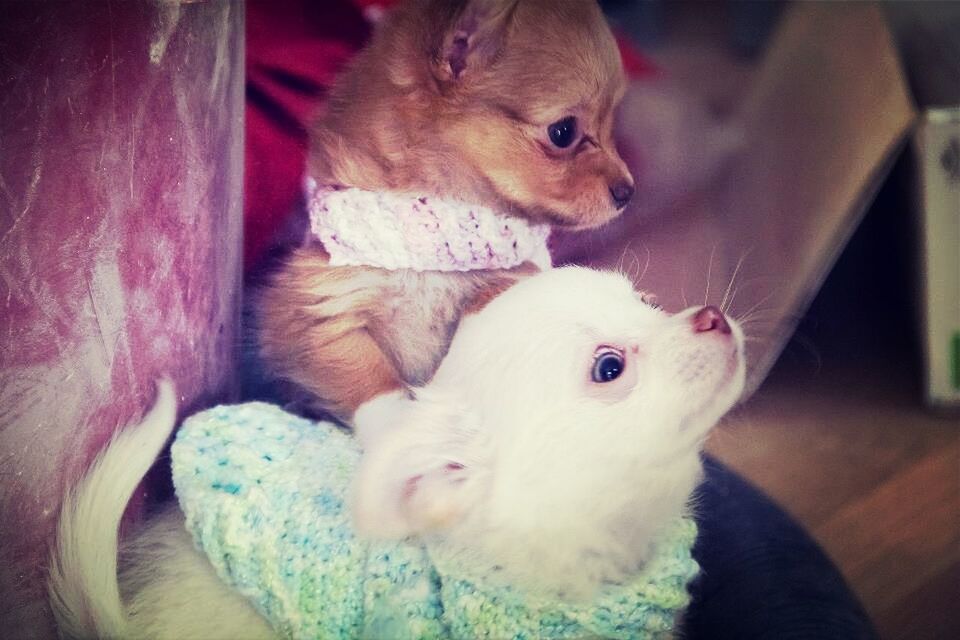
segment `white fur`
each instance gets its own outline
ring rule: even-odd
[[[367,535],[393,538],[422,533],[432,543],[505,578],[572,596],[587,595],[600,581],[620,578],[642,565],[663,525],[682,513],[700,473],[699,446],[708,429],[738,398],[743,382],[742,336],[736,326],[730,335],[692,330],[693,309],[671,316],[648,306],[622,276],[578,268],[563,268],[532,276],[495,299],[479,314],[464,319],[433,381],[413,394],[387,394],[363,406],[357,415],[357,435],[364,449],[353,498],[356,529]],[[156,407],[142,424],[119,434],[65,503],[51,580],[51,601],[65,637],[172,638],[270,638],[275,634],[244,599],[227,588],[193,546],[178,509],[165,510],[122,550],[119,589],[116,577],[117,524],[129,497],[174,425],[172,392],[162,384]],[[617,380],[600,385],[589,378],[594,352],[598,346],[623,348],[627,367]]]
[[[643,564],[661,527],[682,513],[701,472],[699,449],[706,432],[737,399],[743,384],[742,334],[734,325],[731,333],[693,331],[694,308],[673,316],[648,306],[622,276],[566,267],[527,279],[494,300],[480,315],[464,319],[434,379],[412,399],[397,393],[372,401],[357,411],[356,428],[366,450],[356,485],[354,512],[357,528],[367,536],[394,538],[412,534],[433,534],[437,543],[462,556],[473,556],[481,570],[494,571],[514,581],[572,595],[589,595],[603,580],[619,580]],[[619,379],[599,385],[589,379],[594,352],[607,345],[626,353],[627,365]]]
[[[155,518],[122,549],[118,583],[118,526],[131,495],[157,457],[175,425],[176,405],[172,383],[161,381],[154,406],[140,424],[119,431],[95,461],[85,478],[65,496],[48,583],[51,603],[61,637],[89,639],[101,638],[238,639],[275,638],[275,634],[244,598],[226,587],[216,576],[211,565],[195,549],[178,508],[169,508]]]
[[[52,559],[49,582],[51,602],[62,634],[68,637],[122,637],[126,626],[126,618],[121,606],[117,577],[118,529],[123,512],[135,489],[156,458],[174,426],[176,406],[172,384],[168,380],[158,383],[156,405],[138,426],[117,432],[107,447],[96,459],[90,472],[65,498],[60,517],[56,550]]]
[[[120,575],[120,583],[128,619],[123,638],[199,640],[269,640],[278,635],[245,597],[225,585],[216,574],[212,566],[195,547],[185,524],[183,514],[174,504],[151,519],[146,528],[125,544],[121,552],[122,564]]]

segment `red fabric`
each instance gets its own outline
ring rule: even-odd
[[[300,200],[307,141],[305,125],[320,107],[333,79],[350,57],[366,43],[371,31],[366,17],[392,4],[390,0],[249,0],[246,12],[246,53],[247,93],[246,97],[244,258],[247,272],[256,266],[291,212]],[[640,80],[656,75],[656,68],[623,37],[617,38],[628,76]]]
[[[370,29],[358,4],[347,0],[325,0],[321,2],[306,0],[250,0],[246,12],[246,72],[245,203],[244,254],[246,271],[257,264],[286,217],[298,202],[306,152],[306,124],[320,105],[336,74],[350,57],[366,43]]]
[[[614,32],[617,42],[626,75],[631,80],[645,80],[657,77],[660,72],[659,70],[650,59],[641,54],[624,34]]]

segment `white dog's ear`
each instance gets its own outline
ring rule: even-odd
[[[488,477],[487,451],[476,416],[465,410],[465,404],[452,397],[421,394],[415,400],[397,393],[376,399],[359,408],[355,417],[357,436],[364,450],[354,486],[352,509],[355,529],[363,536],[382,539],[397,539],[447,528],[460,522],[477,504]]]

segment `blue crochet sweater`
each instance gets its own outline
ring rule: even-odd
[[[697,531],[692,521],[684,518],[659,545],[658,555],[628,584],[605,587],[591,603],[575,604],[541,599],[508,587],[479,584],[449,572],[444,563],[432,562],[430,548],[414,540],[392,543],[373,543],[354,537],[345,502],[360,453],[355,440],[330,424],[307,421],[266,403],[251,403],[214,408],[186,419],[172,448],[174,484],[191,532],[224,581],[244,594],[283,636],[306,639],[347,638],[409,639],[446,638],[535,639],[597,637],[631,639],[669,636],[678,612],[688,604],[687,583],[699,570],[689,551]]]

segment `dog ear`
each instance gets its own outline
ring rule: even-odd
[[[359,408],[355,417],[357,435],[364,449],[354,486],[352,510],[354,525],[358,533],[367,537],[383,539],[398,539],[413,535],[446,529],[456,524],[476,505],[487,474],[478,419],[462,409],[463,404],[447,397],[423,397],[413,398],[392,394],[372,401]]]
[[[467,0],[462,8],[445,27],[439,49],[435,52],[433,64],[434,74],[441,83],[455,82],[470,77],[478,71],[487,67],[494,60],[500,52],[518,0]]]

